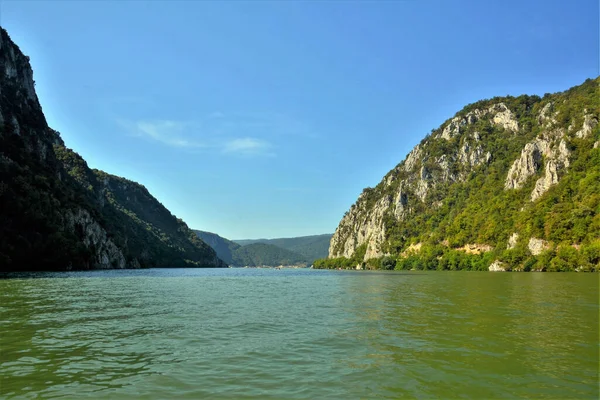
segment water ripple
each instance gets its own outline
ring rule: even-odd
[[[101,271],[4,276],[0,281],[0,393],[3,397],[218,398],[504,398],[508,397],[563,398],[598,398],[598,277],[591,274],[380,273],[291,270],[187,270]]]

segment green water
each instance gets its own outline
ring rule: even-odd
[[[213,270],[178,270],[116,271],[39,275],[35,278],[0,280],[0,393],[2,397],[219,398],[521,398],[598,398],[599,278],[598,274],[558,273],[497,273],[469,272],[395,273],[239,269]]]

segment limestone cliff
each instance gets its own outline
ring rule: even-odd
[[[600,237],[600,152],[593,149],[599,138],[600,92],[597,79],[590,80],[565,92],[549,95],[494,98],[469,105],[441,125],[417,145],[404,160],[388,173],[376,187],[365,189],[343,217],[330,242],[329,258],[360,256],[362,261],[387,255],[398,256],[412,244],[424,242],[441,245],[458,250],[472,246],[483,246],[489,251],[531,247],[531,253],[540,254],[542,246],[529,244],[530,237],[536,243],[587,243]],[[563,227],[560,217],[568,214],[569,223]],[[576,190],[586,190],[586,196]]]
[[[0,271],[20,270],[117,268],[193,266],[214,267],[226,266],[209,246],[200,240],[184,223],[169,212],[139,184],[89,168],[81,157],[66,147],[57,132],[48,127],[36,94],[32,71],[29,60],[11,40],[5,30],[0,28]]]

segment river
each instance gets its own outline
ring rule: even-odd
[[[0,279],[0,394],[5,398],[19,397],[202,398],[301,398],[305,399],[392,398],[598,398],[599,351],[599,274],[567,273],[395,272],[246,269],[152,269],[34,274]]]

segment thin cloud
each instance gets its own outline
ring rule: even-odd
[[[247,138],[238,138],[230,140],[224,143],[222,151],[225,153],[230,153],[244,155],[271,155],[269,156],[275,155],[270,152],[271,144],[263,140],[255,138],[245,137]]]
[[[272,149],[272,144],[263,139],[252,137],[241,137],[227,138],[211,132],[205,132],[202,142],[196,139],[198,136],[202,136],[202,129],[195,123],[181,121],[167,120],[148,120],[136,121],[118,120],[117,122],[120,126],[128,131],[132,136],[150,139],[165,145],[185,149],[195,148],[212,149],[224,154],[250,156],[274,156]],[[196,135],[192,135],[195,131]]]
[[[140,121],[134,122],[119,120],[118,123],[127,129],[135,136],[149,138],[172,147],[190,148],[207,147],[202,143],[191,141],[183,136],[188,124],[181,121],[164,120],[146,121]]]
[[[166,119],[154,120],[139,120],[135,121],[118,119],[117,123],[131,135],[153,140],[168,146],[186,149],[201,149],[206,152],[212,150],[225,155],[254,156],[275,156],[273,141],[281,140],[282,136],[316,137],[306,125],[300,122],[281,114],[269,113],[225,113],[218,110],[191,121],[183,121]]]

